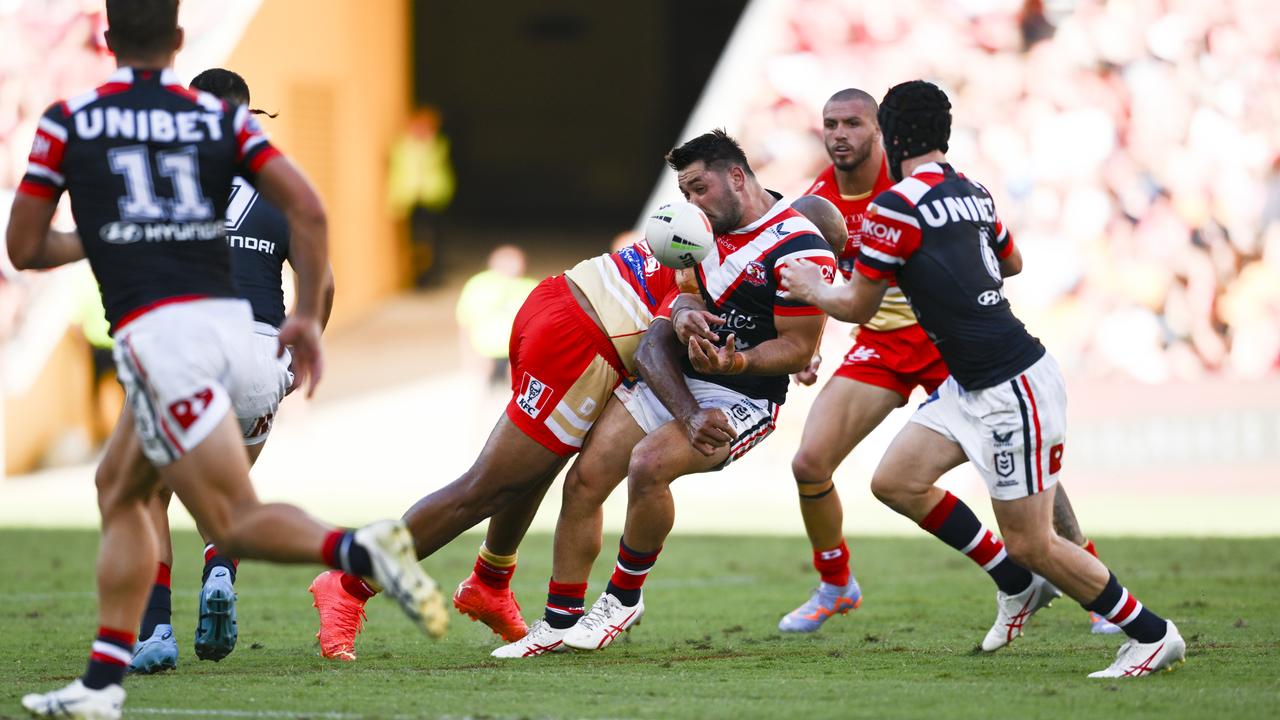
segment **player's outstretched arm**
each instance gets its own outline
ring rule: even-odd
[[[701,408],[687,386],[678,358],[683,348],[676,336],[671,322],[664,318],[657,318],[646,331],[636,351],[636,361],[640,373],[659,400],[674,416],[685,424],[688,437],[693,447],[705,456],[712,456],[717,448],[725,446],[734,439],[735,433],[722,412],[718,410]]]
[[[23,270],[53,268],[85,258],[82,242],[77,233],[52,230],[51,223],[56,207],[56,201],[18,193],[13,202],[6,236],[7,250],[11,261],[16,269]]]
[[[785,265],[780,272],[783,283],[787,289],[783,293],[784,297],[803,301],[821,309],[837,320],[854,323],[865,323],[874,316],[880,305],[888,285],[887,280],[873,280],[855,271],[850,284],[828,284],[819,267],[804,260],[796,260]]]

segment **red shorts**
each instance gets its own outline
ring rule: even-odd
[[[897,330],[878,331],[863,327],[858,330],[854,344],[835,375],[894,391],[903,397],[903,405],[917,384],[930,394],[949,376],[949,371],[934,345],[917,323]]]
[[[513,396],[506,409],[507,416],[529,437],[561,457],[579,452],[585,437],[625,373],[625,369],[613,345],[605,334],[576,302],[563,275],[545,279],[529,295],[514,319],[509,348]]]

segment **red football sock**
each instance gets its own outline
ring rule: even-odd
[[[843,538],[838,546],[824,550],[813,550],[813,565],[820,574],[822,582],[842,587],[848,584],[850,576],[850,555],[846,542]]]

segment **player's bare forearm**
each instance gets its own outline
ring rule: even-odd
[[[327,216],[322,202],[315,190],[298,169],[285,156],[277,156],[268,161],[260,171],[255,185],[268,201],[280,208],[288,220],[290,231],[290,263],[298,276],[298,293],[294,313],[318,320],[324,316],[324,295],[329,266],[327,227]]]
[[[684,420],[695,414],[699,409],[699,405],[687,386],[679,360],[683,347],[676,337],[672,323],[663,318],[658,318],[647,329],[637,349],[635,359],[640,374],[659,400],[676,418]]]
[[[825,320],[825,315],[774,317],[779,336],[742,352],[746,362],[744,372],[752,375],[769,376],[794,374],[803,371],[813,359]]]
[[[318,319],[324,315],[324,281],[328,274],[327,239],[327,220],[317,201],[316,207],[295,208],[292,212],[286,211],[290,226],[291,255],[295,258],[291,262],[298,276],[298,295],[295,307],[295,313]]]
[[[50,226],[57,205],[51,200],[20,194],[14,198],[6,235],[7,250],[11,261],[16,269],[25,270],[54,268],[85,258],[83,247],[78,234],[53,230]]]
[[[331,266],[327,266],[322,302],[322,313],[320,319],[322,330],[326,328],[331,316],[333,308],[336,289],[334,275]]]

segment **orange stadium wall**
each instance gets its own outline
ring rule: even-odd
[[[340,0],[265,0],[227,61],[227,67],[246,76],[255,106],[280,114],[276,119],[262,119],[274,142],[301,166],[322,194],[329,212],[330,250],[337,286],[333,325],[340,326],[354,321],[408,280],[405,226],[390,216],[386,199],[386,169],[389,149],[405,122],[409,110],[410,86],[410,9],[407,0],[375,0],[357,3]]]

